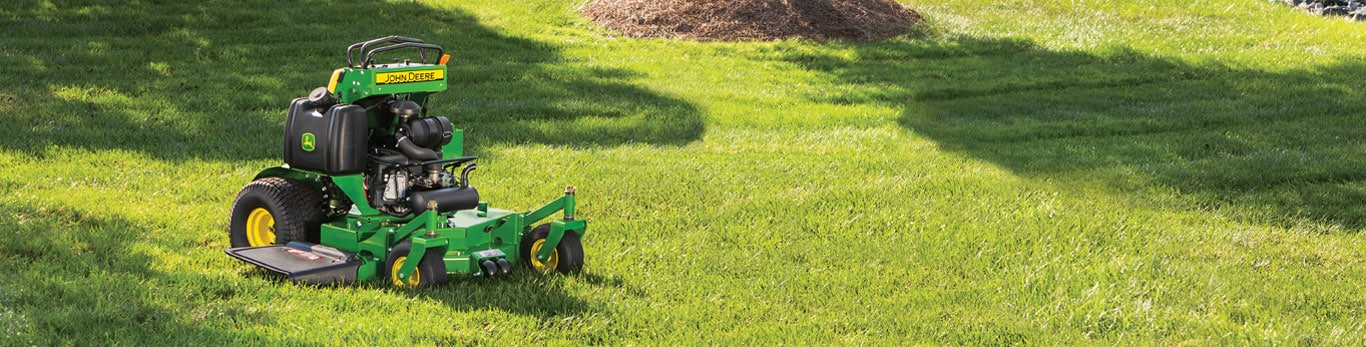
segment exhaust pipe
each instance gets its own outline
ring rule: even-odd
[[[497,266],[492,260],[486,260],[480,263],[486,276],[490,277],[499,273],[499,270]]]
[[[469,187],[469,173],[477,169],[477,164],[470,164],[465,166],[462,171],[460,177],[460,185],[463,189]]]

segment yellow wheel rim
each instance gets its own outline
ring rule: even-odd
[[[256,208],[249,214],[246,225],[245,232],[249,245],[254,247],[270,245],[274,243],[276,238],[274,226],[274,219],[270,212],[264,208]]]
[[[420,271],[415,268],[410,278],[406,281],[402,281],[399,277],[399,273],[407,257],[405,256],[401,256],[396,259],[391,266],[391,272],[390,277],[392,282],[395,286],[404,287],[417,286],[420,282]]]
[[[532,245],[529,252],[530,261],[534,269],[543,272],[548,272],[557,268],[558,260],[558,250],[552,250],[551,254],[547,260],[543,262],[537,259],[537,255],[545,244],[546,240],[544,239],[537,239]]]

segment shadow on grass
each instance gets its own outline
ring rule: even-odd
[[[568,292],[568,287],[581,286],[627,288],[619,277],[604,277],[589,273],[582,273],[571,275],[542,275],[520,267],[512,273],[491,279],[460,276],[451,277],[448,282],[440,286],[412,289],[398,289],[378,281],[357,285],[386,295],[410,297],[420,301],[438,302],[450,308],[452,315],[480,314],[476,311],[508,313],[531,318],[537,321],[538,330],[518,333],[521,340],[534,341],[547,339],[546,332],[568,329],[613,315],[603,304],[584,301]],[[478,345],[498,343],[500,337],[485,330],[505,324],[497,321],[482,321],[475,320],[466,324],[482,324],[483,328],[468,329],[463,331],[483,331],[484,333],[452,335],[434,333],[431,337],[437,345]],[[575,338],[576,343],[599,344],[604,342],[598,334]],[[637,290],[628,289],[631,295],[644,295]]]
[[[811,96],[819,101],[837,103],[890,103],[904,109],[898,123],[937,142],[942,149],[984,159],[1023,175],[1068,184],[1098,183],[1108,188],[1161,200],[1165,190],[1177,191],[1175,203],[1190,208],[1228,210],[1246,219],[1290,225],[1304,221],[1325,222],[1351,230],[1366,227],[1366,112],[1366,64],[1359,59],[1280,72],[1239,69],[1211,64],[1198,64],[1121,49],[1097,53],[1049,50],[1023,40],[960,37],[943,39],[891,41],[863,44],[832,44],[826,48],[854,53],[852,59],[826,52],[779,49],[778,58],[829,75],[849,88],[845,93]]]
[[[157,246],[178,247],[184,244],[165,245],[149,238],[157,227],[115,217],[102,217],[61,206],[41,206],[0,202],[0,257],[0,266],[7,270],[0,278],[0,339],[14,345],[176,345],[233,342],[297,345],[304,342],[262,327],[276,327],[290,322],[277,320],[273,312],[242,303],[260,303],[261,296],[235,278],[206,276],[198,273],[170,273],[160,270],[154,256]],[[441,303],[455,311],[489,310],[533,317],[548,327],[573,323],[573,319],[604,315],[607,311],[568,294],[564,285],[573,279],[591,286],[624,286],[620,280],[584,274],[574,277],[536,275],[527,270],[500,279],[457,278],[447,285],[411,291],[395,290],[380,282],[346,286],[349,290],[375,289],[381,295],[410,296]],[[240,276],[268,278],[276,286],[295,286],[280,275],[233,261],[233,266],[243,269]],[[467,344],[466,340],[453,340],[449,343]]]
[[[0,335],[9,345],[179,345],[234,341],[273,341],[291,345],[286,337],[257,335],[238,329],[221,329],[186,321],[185,317],[199,314],[241,324],[240,328],[274,324],[274,318],[265,313],[232,308],[196,307],[193,313],[178,311],[186,307],[175,302],[227,299],[240,294],[231,284],[191,274],[168,275],[153,269],[154,262],[138,244],[147,244],[145,231],[153,227],[118,218],[98,217],[64,207],[0,203],[0,249],[0,265],[7,270],[0,280]],[[192,290],[175,284],[187,280],[200,284]]]
[[[435,97],[433,113],[448,116],[459,127],[465,128],[471,145],[498,143],[538,143],[580,146],[609,146],[630,143],[681,145],[700,138],[704,125],[692,105],[630,84],[631,71],[588,67],[562,58],[554,45],[501,34],[483,26],[470,14],[411,3],[303,1],[283,2],[265,0],[190,2],[95,0],[57,3],[23,0],[0,10],[0,28],[7,36],[0,48],[0,128],[12,133],[0,140],[0,147],[42,156],[54,146],[95,150],[124,149],[166,159],[242,160],[279,158],[287,102],[324,83],[332,69],[345,65],[344,48],[352,43],[388,35],[414,36],[445,47],[452,55],[449,90]]]
[[[395,288],[380,280],[360,285],[377,290],[387,290],[407,296],[440,302],[458,311],[467,311],[491,309],[540,319],[547,324],[555,324],[568,317],[598,316],[607,314],[606,309],[571,295],[566,291],[566,285],[573,283],[594,287],[621,290],[632,296],[642,297],[646,294],[642,290],[630,286],[618,276],[603,276],[592,273],[587,270],[573,274],[540,274],[527,268],[522,264],[518,264],[512,273],[493,278],[474,277],[461,275],[449,277],[446,283],[438,286],[412,289]]]
[[[547,321],[566,316],[579,315],[596,310],[588,303],[567,293],[564,287],[566,279],[553,276],[545,276],[533,273],[529,270],[519,268],[514,273],[497,278],[489,278],[458,276],[451,277],[447,283],[439,286],[409,291],[398,289],[393,291],[412,296],[440,302],[458,311],[466,311],[490,309],[537,318]],[[385,283],[375,282],[374,287],[390,287]]]

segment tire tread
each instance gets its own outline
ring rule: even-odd
[[[247,215],[256,208],[265,207],[271,214],[275,221],[276,244],[285,244],[291,241],[302,241],[317,243],[319,238],[319,229],[324,216],[319,198],[307,184],[296,180],[280,177],[265,177],[251,182],[242,189],[234,200],[230,220],[230,239],[233,247],[244,247],[249,245],[246,239],[245,226]]]

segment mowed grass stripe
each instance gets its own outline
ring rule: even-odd
[[[473,3],[254,1],[164,4],[111,0],[56,3],[21,1],[0,11],[0,107],[0,127],[16,134],[0,141],[0,265],[13,271],[0,278],[0,339],[13,344],[495,344],[774,344],[779,343],[924,344],[1352,344],[1362,340],[1362,227],[1366,194],[1362,170],[1362,34],[1351,23],[1325,20],[1272,4],[1241,1],[1112,3],[1026,0],[986,4],[907,2],[930,20],[905,38],[872,43],[782,41],[731,43],[617,39],[574,15],[577,2]],[[475,184],[495,208],[525,209],[554,198],[566,184],[579,186],[581,215],[591,219],[586,273],[548,278],[521,272],[500,281],[459,280],[440,288],[400,292],[378,283],[336,287],[299,287],[223,256],[227,209],[236,191],[261,168],[277,165],[284,104],[323,83],[347,44],[394,33],[445,45],[454,56],[449,91],[436,97],[433,110],[466,129],[467,153],[480,155]]]

